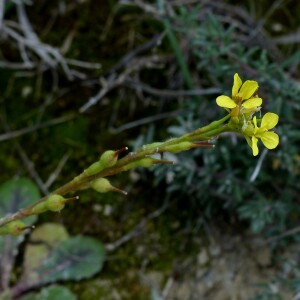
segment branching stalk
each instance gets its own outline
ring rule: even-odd
[[[14,234],[18,234],[25,227],[17,223],[13,226],[7,227],[13,225],[17,220],[25,218],[35,214],[39,214],[49,210],[56,211],[63,210],[65,203],[79,199],[76,197],[66,199],[62,197],[67,194],[74,193],[80,190],[91,188],[97,189],[99,192],[118,191],[124,192],[112,186],[106,178],[137,167],[149,167],[155,164],[173,164],[173,162],[161,159],[152,158],[154,154],[168,152],[177,153],[194,148],[207,148],[215,146],[210,141],[223,132],[230,131],[226,122],[230,117],[230,114],[223,118],[208,125],[176,138],[170,139],[164,142],[158,142],[142,146],[141,148],[129,153],[119,160],[117,156],[128,148],[126,147],[116,151],[107,151],[103,153],[99,160],[90,166],[80,174],[70,181],[52,192],[50,196],[44,197],[32,205],[13,213],[0,218],[0,234],[12,231],[12,227]]]

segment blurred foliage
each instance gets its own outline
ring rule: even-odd
[[[34,230],[28,242],[23,246],[24,250],[24,260],[21,273],[14,285],[11,285],[16,257],[19,252],[20,244],[25,238],[25,232],[18,237],[8,236],[0,236],[0,284],[1,288],[0,295],[0,299],[12,299],[25,294],[21,299],[64,299],[68,300],[76,299],[70,290],[66,288],[53,285],[42,289],[39,293],[33,293],[26,295],[26,293],[34,288],[42,287],[47,284],[60,281],[73,280],[79,280],[93,276],[102,269],[104,261],[105,253],[103,245],[95,239],[85,236],[70,237],[63,226],[57,224],[45,223]],[[37,187],[29,180],[25,178],[20,178],[5,183],[0,186],[0,194],[1,204],[0,208],[3,214],[10,212],[14,212],[21,208],[28,206],[36,202],[40,196]],[[32,224],[37,218],[32,217],[25,220],[27,226]]]
[[[177,14],[172,15],[173,27],[179,39],[188,41],[190,62],[196,62],[197,70],[201,84],[207,86],[212,86],[216,85],[230,95],[231,91],[232,74],[236,72],[241,73],[243,78],[256,78],[260,85],[259,93],[267,104],[266,109],[280,114],[280,127],[281,145],[279,150],[262,155],[259,160],[253,159],[244,141],[237,141],[239,138],[221,139],[214,150],[194,151],[193,155],[188,154],[180,154],[178,164],[173,168],[169,168],[158,166],[154,168],[154,182],[167,184],[166,192],[179,200],[188,199],[187,209],[194,205],[209,219],[221,213],[237,214],[240,218],[249,220],[254,231],[259,232],[268,225],[278,232],[291,225],[291,213],[295,219],[299,216],[299,208],[297,204],[299,164],[299,144],[300,132],[296,122],[299,111],[300,88],[298,82],[293,80],[287,72],[288,68],[299,63],[299,52],[295,52],[293,56],[283,57],[278,61],[265,49],[256,45],[250,46],[242,38],[242,29],[237,22],[221,22],[218,15],[209,13],[202,21],[200,17],[204,9],[201,5],[190,8],[182,7]],[[201,99],[184,101],[183,107],[187,116],[180,117],[178,126],[169,126],[168,131],[173,137],[194,128],[199,127],[215,114],[214,99],[201,97]],[[138,140],[143,142],[148,139],[140,136]],[[250,28],[246,28],[248,34],[251,34]],[[258,168],[258,174],[252,178]]]
[[[68,289],[64,287],[55,285],[51,285],[53,286],[46,287],[42,289],[39,293],[32,293],[23,297],[20,298],[23,300],[76,300],[76,296]]]
[[[20,244],[24,241],[26,232],[17,237],[9,236],[0,236],[0,299],[13,299],[22,295],[27,295],[21,299],[76,299],[70,290],[66,288],[53,285],[42,289],[38,294],[25,294],[32,289],[45,286],[46,284],[64,281],[76,280],[77,281],[91,277],[101,270],[103,266],[105,255],[105,251],[103,246],[100,242],[93,238],[78,235],[74,237],[70,237],[65,228],[61,225],[49,223],[45,223],[34,230],[30,237],[23,246],[24,260],[22,264],[21,273],[14,285],[10,284],[13,278],[14,266],[16,262],[16,258],[20,248]],[[0,209],[5,212],[15,212],[20,208],[25,207],[37,201],[39,197],[39,193],[37,187],[29,180],[25,178],[12,180],[0,186],[0,194],[1,204]],[[36,219],[32,217],[25,220],[26,225],[32,224]]]
[[[16,179],[13,179],[0,185],[0,215],[3,216],[17,211],[22,208],[30,205],[37,201],[40,197],[40,192],[34,183],[30,180],[26,178],[20,178]],[[0,279],[1,287],[6,288],[10,280],[10,276],[18,254],[20,246],[25,239],[25,235],[23,234],[17,237],[8,235],[0,236],[0,272],[1,276]],[[36,216],[32,216],[23,221],[25,225],[29,226],[33,225],[36,220]]]

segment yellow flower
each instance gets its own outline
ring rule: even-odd
[[[234,76],[234,81],[232,89],[232,97],[227,96],[223,95],[217,97],[216,101],[218,106],[230,109],[234,109],[238,106],[241,106],[247,109],[249,109],[260,106],[262,103],[262,99],[258,97],[254,96],[259,87],[257,81],[248,80],[243,83],[241,79],[236,72]]]
[[[259,128],[257,125],[257,121],[256,116],[254,116],[253,121],[254,127],[252,135],[251,142],[246,138],[253,152],[253,155],[256,156],[259,152],[257,144],[258,143],[258,139],[262,139],[261,140],[265,147],[269,149],[273,149],[277,147],[279,143],[279,137],[274,131],[270,131],[268,130],[274,128],[277,124],[279,119],[278,115],[274,113],[266,113],[263,117],[261,122],[261,126]]]

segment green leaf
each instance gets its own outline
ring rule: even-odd
[[[39,282],[39,276],[36,271],[37,267],[38,269],[48,257],[52,249],[58,245],[62,241],[68,239],[68,234],[64,226],[59,224],[51,223],[46,223],[39,226],[34,230],[30,236],[29,242],[26,245],[24,256],[23,274],[20,281],[24,281],[26,285],[30,285],[32,286]]]
[[[77,236],[76,237],[70,238],[59,243],[51,252],[47,260],[37,270],[40,278],[40,282],[43,284],[60,280],[78,280],[89,277],[100,271],[103,265],[105,255],[105,251],[103,245],[95,239],[89,237]]]
[[[12,291],[9,289],[5,289],[7,290],[1,291],[0,296],[0,300],[12,300]]]
[[[32,204],[37,201],[40,197],[39,191],[33,182],[26,178],[20,178],[11,180],[5,183],[0,186],[0,218],[8,214],[17,212],[20,209],[28,206]],[[14,263],[14,259],[18,252],[18,246],[24,239],[24,235],[18,237],[6,236],[0,236],[0,272],[1,276],[0,280],[3,287],[7,288],[10,280],[10,274]],[[26,225],[30,225],[34,223],[36,219],[36,215],[23,220]]]
[[[39,293],[31,293],[25,296],[20,298],[20,300],[76,300],[76,297],[68,288],[56,285],[53,285],[42,289]]]
[[[10,213],[14,213],[20,209],[30,205],[37,201],[40,197],[39,191],[35,184],[30,180],[26,178],[18,178],[20,179],[15,179],[8,181],[0,186],[0,217]],[[36,216],[33,216],[24,220],[27,225],[31,225],[36,219]]]

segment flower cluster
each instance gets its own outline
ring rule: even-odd
[[[273,149],[277,147],[279,143],[279,136],[273,131],[269,131],[277,125],[279,118],[277,114],[273,113],[267,113],[260,119],[253,115],[261,109],[262,99],[257,94],[259,86],[257,82],[252,80],[248,80],[243,83],[237,72],[234,76],[234,81],[232,89],[232,97],[224,95],[217,97],[216,101],[219,106],[225,108],[229,113],[231,117],[229,124],[229,129],[233,131],[238,132],[244,135],[249,145],[252,149],[253,155],[256,156],[259,152],[257,144],[259,138],[267,149]]]

